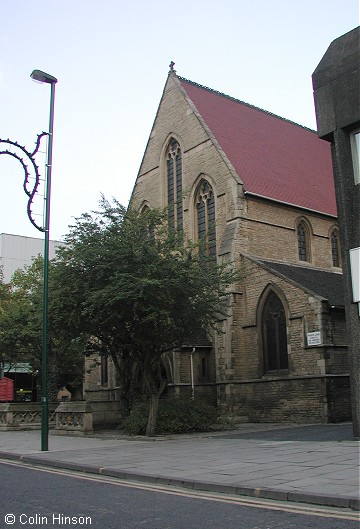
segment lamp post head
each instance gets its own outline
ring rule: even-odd
[[[33,71],[30,76],[34,81],[39,81],[37,82],[52,84],[56,84],[58,80],[53,76],[40,70],[33,70]]]

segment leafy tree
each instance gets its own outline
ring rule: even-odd
[[[41,361],[42,355],[42,324],[43,290],[43,258],[39,256],[33,260],[31,265],[16,271],[7,285],[0,280],[0,352],[2,356],[3,364],[14,364],[20,362],[30,363],[33,372],[41,373],[42,365]],[[82,351],[78,348],[75,355],[74,347],[65,346],[58,337],[56,333],[51,333],[51,316],[49,322],[48,362],[49,395],[52,400],[56,395],[58,386],[64,385],[75,373],[82,374],[82,366],[83,360]]]
[[[18,362],[30,362],[34,371],[39,368],[41,353],[41,303],[39,307],[38,291],[41,262],[37,259],[32,267],[28,267],[28,271],[16,271],[13,276],[10,283],[6,284],[2,282],[0,290],[0,349],[5,363],[11,365]]]
[[[166,385],[167,380],[162,369],[162,360],[165,354],[198,337],[199,333],[216,326],[220,314],[225,312],[227,304],[227,288],[234,282],[235,274],[230,266],[216,264],[204,257],[200,259],[198,249],[193,243],[185,240],[183,234],[168,229],[165,212],[153,210],[140,214],[132,210],[127,211],[115,199],[111,204],[102,197],[100,211],[82,215],[71,228],[66,238],[66,246],[60,249],[53,276],[56,304],[56,326],[68,334],[69,339],[90,340],[91,348],[102,354],[109,354],[117,370],[122,388],[122,398],[126,401],[131,393],[135,372],[140,372],[145,393],[149,400],[150,408],[146,432],[148,436],[154,433],[159,399]]]
[[[8,309],[11,299],[11,290],[10,285],[4,283],[4,278],[2,269],[0,266],[0,378],[4,377],[4,368],[6,363],[11,363],[11,358],[9,352],[7,348],[6,339],[7,317]]]

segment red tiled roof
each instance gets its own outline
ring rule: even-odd
[[[320,140],[315,132],[275,115],[179,77],[182,86],[232,164],[243,183],[246,192],[335,216],[337,215],[330,146],[327,141]]]

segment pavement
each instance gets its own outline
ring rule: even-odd
[[[110,476],[124,480],[138,481],[162,485],[277,500],[298,502],[360,510],[359,463],[359,442],[353,439],[351,423],[318,425],[273,425],[245,424],[232,431],[184,435],[160,436],[152,438],[127,436],[116,430],[107,430],[96,432],[90,436],[59,435],[54,429],[49,432],[49,451],[40,451],[40,431],[0,431],[0,458],[21,461],[27,463]]]

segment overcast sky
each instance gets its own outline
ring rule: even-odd
[[[0,0],[0,139],[11,138],[33,151],[37,134],[48,129],[50,87],[31,81],[30,76],[33,69],[43,70],[59,79],[56,85],[50,238],[61,239],[76,216],[96,208],[101,194],[127,205],[166,80],[170,61],[174,61],[178,75],[212,88],[316,130],[311,75],[332,41],[359,25],[358,0],[221,0],[183,0],[176,2],[149,0]],[[26,212],[27,197],[23,191],[23,171],[19,162],[6,154],[0,157],[0,232],[37,237],[43,237],[29,222]],[[44,155],[37,159],[44,176]]]

